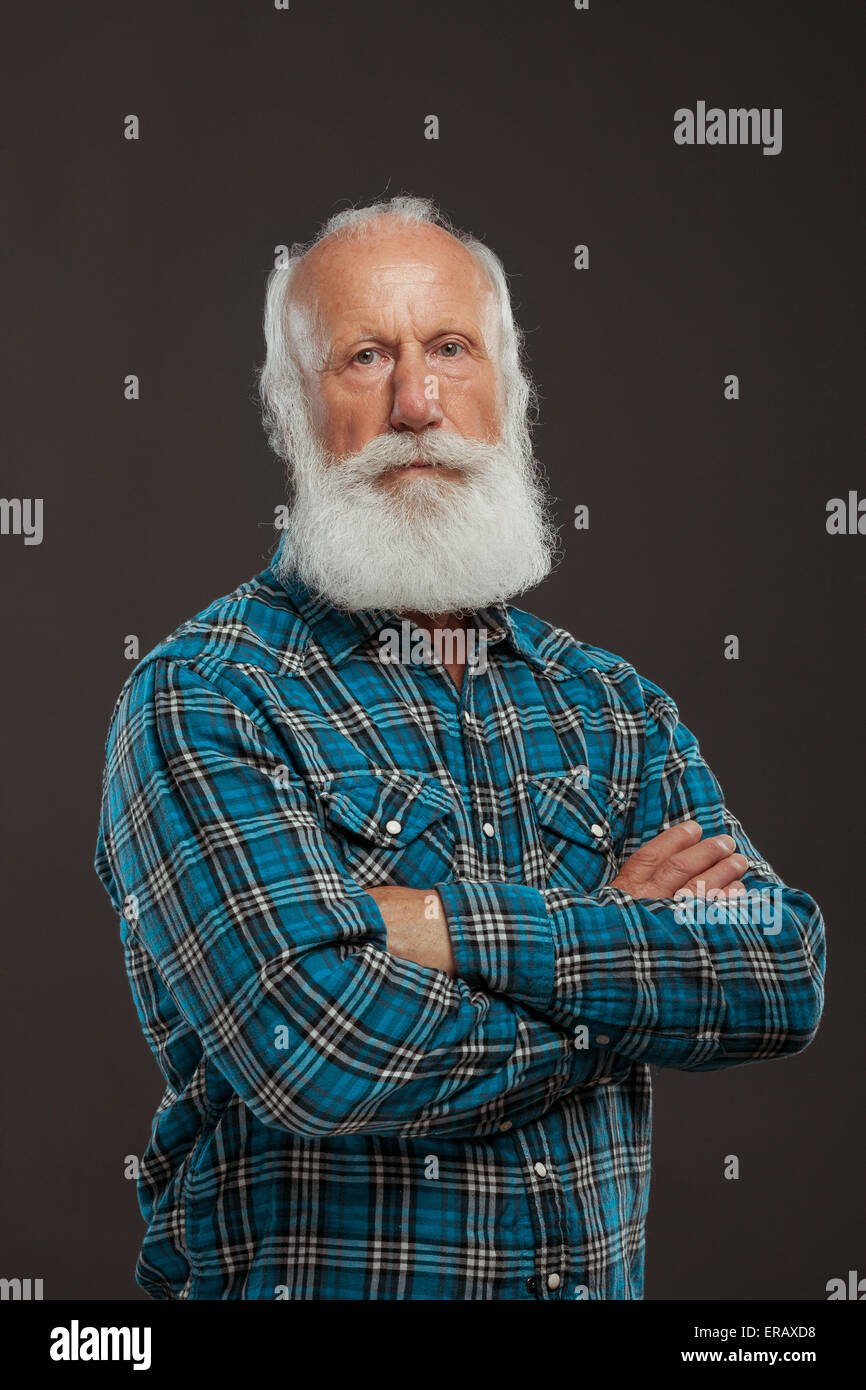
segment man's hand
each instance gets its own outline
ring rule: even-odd
[[[679,889],[686,888],[695,896],[704,896],[708,890],[722,889],[735,896],[747,892],[739,877],[747,867],[747,859],[734,851],[735,843],[729,835],[712,836],[700,841],[700,826],[692,821],[686,821],[661,833],[643,845],[628,858],[613,881],[606,886],[620,889],[635,898],[671,898]]]
[[[386,925],[387,950],[391,954],[431,968],[439,969],[453,977],[457,974],[443,905],[438,893],[434,889],[418,890],[402,886],[387,885],[367,889],[368,894],[375,900]]]

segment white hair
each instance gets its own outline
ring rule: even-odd
[[[316,325],[302,306],[293,303],[288,292],[301,261],[318,244],[332,235],[360,240],[368,235],[381,217],[390,217],[404,224],[440,227],[462,244],[479,266],[491,287],[498,330],[497,359],[503,402],[502,436],[507,447],[528,464],[532,458],[529,418],[537,413],[538,393],[524,365],[524,335],[514,320],[506,272],[497,254],[470,233],[457,229],[431,199],[403,194],[359,208],[350,208],[330,216],[310,242],[292,244],[286,263],[272,269],[267,282],[264,316],[266,358],[258,378],[264,425],[272,450],[290,466],[311,426],[311,411],[300,368],[320,347]]]

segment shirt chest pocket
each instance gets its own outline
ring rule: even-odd
[[[452,878],[456,829],[452,794],[435,778],[428,775],[395,772],[354,772],[331,777],[316,792],[328,828],[352,877],[363,887],[392,883],[421,889]]]
[[[536,887],[562,887],[591,894],[615,878],[622,861],[621,852],[626,832],[626,803],[624,795],[605,776],[589,773],[586,767],[578,767],[568,772],[528,776],[524,781],[529,817],[529,830],[524,867],[527,884]]]

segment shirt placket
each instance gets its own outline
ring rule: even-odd
[[[557,1300],[568,1296],[568,1250],[565,1196],[561,1180],[541,1124],[535,1122],[515,1132],[514,1136],[521,1156],[524,1180],[528,1195],[536,1232],[535,1271],[527,1280],[527,1290],[536,1298],[542,1300]]]
[[[541,1122],[536,1121],[513,1133],[515,1159],[518,1164],[533,1228],[535,1251],[535,1272],[526,1279],[526,1291],[536,1299],[553,1300],[564,1298],[568,1291],[568,1255],[566,1199],[562,1183]],[[467,802],[471,809],[471,827],[477,862],[481,876],[497,882],[509,877],[501,826],[498,822],[496,788],[485,779],[488,761],[483,754],[483,716],[485,705],[493,706],[492,700],[484,698],[488,683],[495,680],[495,662],[482,674],[476,672],[464,679],[459,708],[462,737],[462,761],[467,781]]]

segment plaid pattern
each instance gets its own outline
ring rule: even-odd
[[[622,660],[510,605],[475,614],[488,631],[487,663],[456,688],[444,668],[383,663],[378,632],[401,621],[387,612],[340,613],[295,583],[284,587],[270,567],[178,628],[137,664],[118,697],[109,732],[95,867],[118,914],[128,976],[143,1029],[166,1083],[141,1166],[138,1196],[147,1227],[135,1278],[156,1299],[634,1299],[643,1296],[644,1224],[650,1182],[651,1065],[703,1070],[798,1053],[814,1036],[822,1007],[824,948],[822,915],[809,895],[784,885],[746,837],[669,696]],[[732,835],[749,861],[746,886],[780,888],[784,918],[775,935],[751,925],[678,925],[672,900],[635,900],[607,886],[625,857],[664,828],[687,818]],[[384,922],[366,887],[387,883],[439,889],[447,912],[459,979],[388,955]]]

